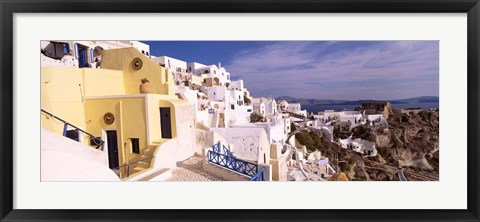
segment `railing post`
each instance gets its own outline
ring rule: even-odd
[[[63,136],[66,136],[67,134],[67,130],[68,124],[66,123],[64,123]]]
[[[127,177],[129,177],[130,171],[130,166],[131,165],[127,164]]]

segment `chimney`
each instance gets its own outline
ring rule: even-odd
[[[218,66],[218,68],[221,68],[221,63],[219,61]]]

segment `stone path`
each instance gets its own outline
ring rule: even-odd
[[[165,181],[224,181],[224,180],[210,173],[203,170],[202,165],[203,159],[200,155],[195,155],[177,164],[177,168],[172,170],[172,176]]]

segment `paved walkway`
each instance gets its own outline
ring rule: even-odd
[[[203,170],[202,165],[203,157],[195,155],[177,164],[177,168],[172,170],[172,176],[165,181],[222,181],[224,180],[210,173]]]

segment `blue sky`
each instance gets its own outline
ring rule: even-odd
[[[231,73],[232,79],[243,79],[245,85],[254,97],[267,96],[289,96],[301,98],[358,100],[356,99],[400,99],[421,96],[439,96],[439,41],[433,41],[259,41],[162,41],[150,42],[146,41],[150,46],[151,54],[157,56],[165,55],[189,62],[194,61],[205,64],[216,64],[220,63]]]

